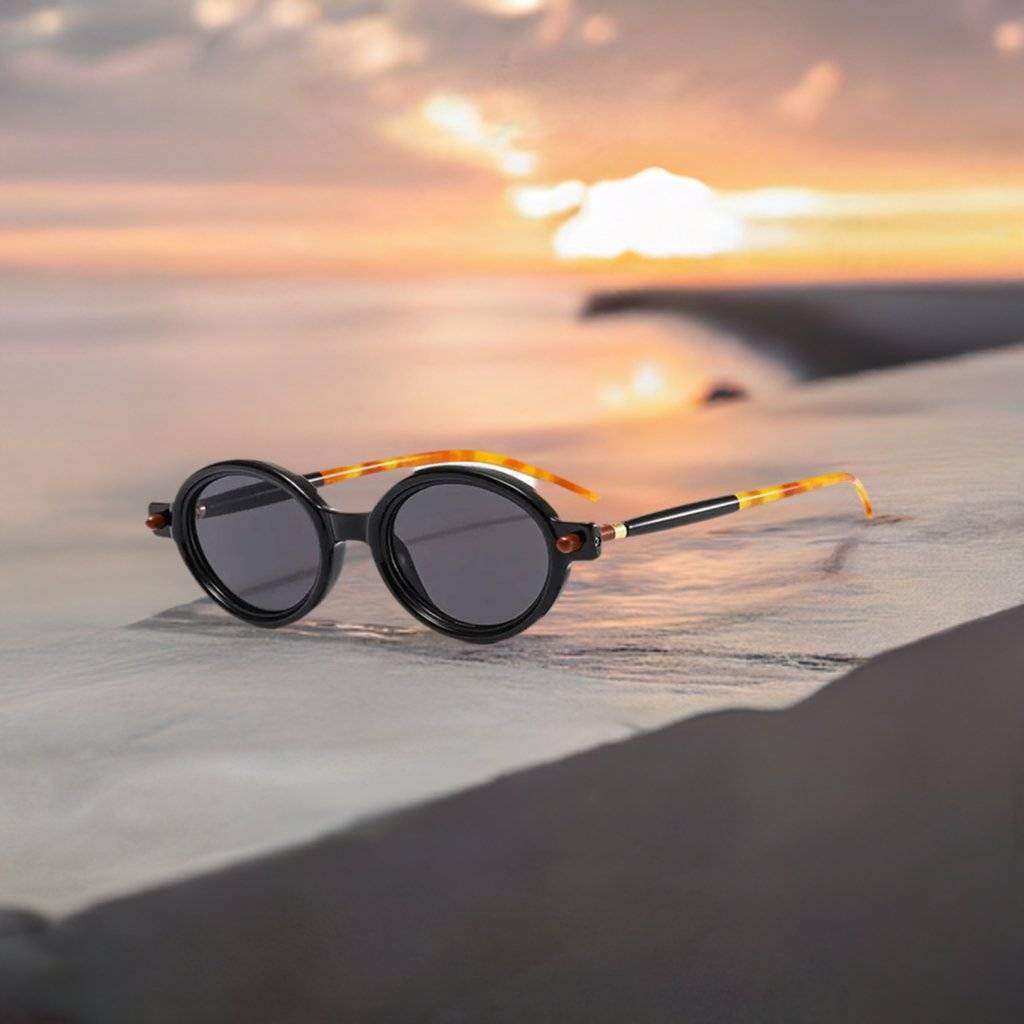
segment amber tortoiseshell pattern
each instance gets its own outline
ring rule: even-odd
[[[846,472],[834,472],[784,484],[735,493],[741,510],[747,508],[776,501],[815,490],[843,483],[849,483],[853,485],[863,506],[865,514],[868,518],[873,518],[873,510],[871,501],[865,487],[856,475]]]
[[[375,460],[327,469],[318,471],[324,486],[382,472],[449,463],[475,463],[504,468],[558,485],[591,501],[597,501],[599,496],[596,492],[548,471],[515,458],[492,452],[473,450],[440,450]]]
[[[621,522],[600,526],[601,541],[607,542],[637,535],[661,531],[704,521],[763,504],[841,483],[851,483],[857,491],[867,517],[873,518],[873,509],[867,492],[858,477],[846,472],[834,472],[797,481],[703,500],[661,510]]]

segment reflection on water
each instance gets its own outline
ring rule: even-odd
[[[539,460],[567,434],[576,436],[594,424],[651,420],[688,403],[721,378],[761,390],[786,378],[783,372],[728,339],[701,327],[654,319],[580,321],[585,286],[518,282],[418,283],[265,283],[44,281],[17,278],[5,281],[0,320],[5,372],[0,377],[0,430],[25,440],[4,454],[4,471],[20,485],[0,493],[0,513],[10,527],[32,528],[38,508],[50,509],[57,466],[61,486],[109,537],[121,522],[134,524],[139,502],[169,496],[188,471],[224,457],[265,458],[301,471],[430,448],[483,448]]]

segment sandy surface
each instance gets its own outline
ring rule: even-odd
[[[616,428],[561,432],[542,442],[544,461],[608,492],[601,509],[557,501],[561,512],[612,519],[678,502],[832,469],[854,468],[868,483],[881,517],[874,525],[861,522],[854,494],[839,488],[671,534],[628,541],[576,573],[554,613],[534,632],[494,649],[467,648],[420,630],[395,607],[358,556],[314,620],[271,635],[241,626],[202,603],[184,603],[194,591],[170,544],[148,538],[49,554],[54,572],[89,612],[90,588],[101,578],[99,626],[22,625],[2,633],[5,683],[0,698],[0,901],[55,913],[314,837],[356,820],[704,711],[724,707],[779,707],[804,696],[881,650],[1021,602],[1024,589],[1019,451],[1024,450],[1024,350],[1014,350],[795,388],[751,403]],[[368,507],[368,490],[338,494],[348,507]],[[19,610],[47,598],[29,591]]]
[[[0,916],[0,1003],[105,1024],[339,1021],[736,1021],[1009,1022],[1024,1017],[1024,868],[1020,838],[1024,736],[1024,609],[1015,609],[883,656],[787,711],[714,713],[529,771],[350,830],[285,854],[100,906],[53,925],[29,916]]]

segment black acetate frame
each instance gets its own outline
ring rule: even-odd
[[[537,492],[514,473],[549,481],[594,501],[598,496],[593,491],[518,459],[476,450],[445,450],[342,466],[301,475],[263,461],[237,460],[216,463],[194,473],[182,485],[173,503],[151,502],[146,524],[157,536],[172,536],[191,574],[212,599],[236,617],[259,626],[278,627],[306,616],[318,605],[340,575],[347,542],[356,541],[368,544],[380,575],[397,601],[422,623],[446,635],[470,642],[490,643],[517,635],[547,613],[563,588],[574,561],[597,559],[604,543],[691,524],[840,483],[853,484],[869,519],[874,514],[866,491],[857,476],[841,471],[689,503],[610,524],[564,521]],[[491,625],[470,624],[446,613],[428,597],[424,586],[415,586],[399,563],[394,519],[405,502],[420,490],[441,484],[457,484],[489,491],[512,503],[537,525],[547,550],[547,574],[541,591],[525,611],[510,620]],[[223,584],[205,556],[196,525],[199,519],[231,514],[294,499],[311,522],[320,549],[316,579],[306,595],[291,607],[272,612],[247,602]],[[378,472],[407,468],[418,470],[388,490],[369,513],[348,512],[332,508],[321,495],[322,487]],[[237,474],[257,481],[203,498],[198,509],[197,500],[215,480]]]
[[[282,626],[308,615],[320,602],[340,575],[347,541],[367,542],[380,575],[395,598],[422,623],[447,635],[470,642],[489,643],[508,638],[529,627],[549,610],[567,579],[572,561],[597,558],[601,543],[599,525],[564,521],[532,488],[513,477],[484,469],[451,467],[423,469],[393,486],[367,514],[337,510],[328,505],[310,479],[261,461],[237,460],[211,465],[190,476],[182,486],[173,504],[152,503],[149,516],[169,519],[169,525],[157,526],[155,533],[172,536],[193,577],[214,601],[240,619],[264,627]],[[404,501],[421,488],[451,482],[491,491],[514,503],[537,523],[548,547],[548,571],[544,588],[531,607],[512,621],[484,626],[464,622],[447,615],[411,586],[396,562],[393,520]],[[306,597],[291,608],[271,612],[249,604],[223,585],[204,555],[197,533],[196,501],[207,486],[219,478],[240,474],[266,481],[266,489],[254,485],[204,499],[203,517],[229,514],[292,497],[300,503],[316,529],[321,555],[319,575]],[[578,538],[572,551],[560,550],[559,540],[567,536]]]

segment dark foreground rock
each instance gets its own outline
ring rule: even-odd
[[[0,1004],[12,1020],[63,1019],[100,1024],[348,1021],[601,1022],[1006,1022],[1024,1020],[1024,613],[1018,608],[882,656],[787,711],[717,713],[521,773],[270,858],[99,906],[48,926],[32,915],[9,915],[0,931]]]

